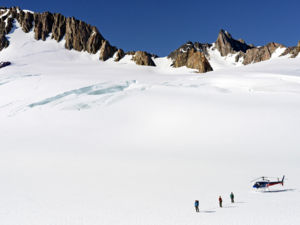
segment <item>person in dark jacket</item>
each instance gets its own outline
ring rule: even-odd
[[[231,203],[234,203],[234,195],[232,191],[230,195]]]
[[[222,201],[223,201],[221,196],[220,195],[218,201],[219,199],[219,205],[222,209]]]
[[[199,200],[195,200],[194,207],[195,205],[196,212],[199,212]]]

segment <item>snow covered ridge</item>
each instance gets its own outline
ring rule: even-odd
[[[10,41],[6,38],[10,32],[14,32],[13,25],[17,22],[25,33],[34,32],[34,39],[46,41],[49,36],[58,42],[64,41],[64,45],[66,49],[86,52],[97,56],[99,60],[104,61],[112,58],[114,61],[118,62],[127,55],[138,65],[156,66],[154,60],[158,56],[142,51],[133,51],[125,53],[122,49],[111,45],[101,34],[96,27],[88,24],[73,17],[66,17],[61,14],[48,12],[36,13],[29,10],[22,10],[18,7],[6,8],[0,8],[0,51],[10,46]],[[184,66],[196,70],[201,73],[222,69],[228,67],[250,64],[284,56],[297,57],[300,50],[300,43],[296,46],[288,48],[280,44],[271,42],[264,46],[258,47],[246,43],[241,39],[235,40],[228,31],[221,30],[216,41],[211,44],[196,43],[188,42],[169,54],[168,58],[172,60],[171,66],[176,67],[180,67]]]

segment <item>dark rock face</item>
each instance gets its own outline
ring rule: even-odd
[[[7,35],[11,30],[13,28],[13,24],[14,18],[8,18],[7,21],[7,25],[5,30],[6,32]]]
[[[21,26],[23,31],[26,33],[27,33],[31,30],[33,26],[33,22],[34,18],[33,14],[29,12],[20,11],[18,18],[18,22],[19,22]]]
[[[11,62],[7,61],[6,62],[4,61],[0,61],[0,68],[1,68],[11,65]]]
[[[109,44],[98,31],[96,27],[90,25],[73,17],[67,18],[58,13],[53,14],[49,12],[39,13],[24,12],[18,8],[9,8],[9,13],[0,19],[0,28],[1,48],[7,47],[9,43],[5,36],[11,29],[13,25],[13,20],[16,18],[20,24],[23,31],[27,33],[34,27],[35,40],[46,40],[50,33],[52,33],[51,39],[52,38],[59,42],[65,37],[66,42],[64,46],[68,49],[73,49],[79,51],[86,51],[92,54],[97,53],[101,49],[100,60],[106,60],[114,55],[117,49]],[[124,56],[124,52],[119,52],[118,57],[122,58]]]
[[[6,17],[10,14],[1,18],[0,21],[0,51],[9,46],[9,42],[5,35],[9,33],[11,29],[12,25],[12,20],[9,18]],[[7,25],[6,23],[7,20]]]
[[[100,55],[99,59],[103,61],[105,61],[113,56],[114,54],[117,50],[115,47],[111,46],[107,40],[105,40],[105,42],[104,40],[100,49]]]
[[[6,30],[6,23],[5,22],[1,17],[0,22],[0,34],[6,34],[5,28]]]
[[[9,9],[9,16],[10,14],[12,18],[17,18],[18,14],[18,11],[20,11],[20,8],[18,7],[13,7]]]
[[[116,53],[115,59],[113,59],[117,62],[121,60],[125,55],[124,51],[122,49],[118,49],[118,51]]]
[[[14,10],[15,9],[10,9],[7,15],[3,16],[0,20],[0,34],[8,34],[11,30],[13,26],[13,21],[15,17],[13,17],[15,15]],[[9,17],[10,15],[11,17]]]
[[[246,53],[240,53],[244,58],[243,64],[246,65],[251,63],[255,63],[263,61],[270,59],[275,50],[280,47],[285,47],[282,45],[277,43],[271,42],[264,46],[250,49],[247,50]]]
[[[7,12],[4,11],[0,11],[0,16],[1,16]],[[1,10],[7,10],[7,8],[5,7],[0,7]]]
[[[222,56],[225,56],[231,53],[239,53],[236,57],[236,62],[238,62],[242,57],[243,59],[243,64],[246,65],[251,63],[255,63],[263,61],[270,59],[275,50],[280,47],[284,47],[283,45],[276,43],[272,42],[267,44],[267,45],[260,47],[256,47],[253,45],[247,45],[244,40],[241,39],[237,40],[233,39],[232,37],[227,31],[221,30],[215,43],[215,47],[219,50]]]
[[[53,14],[53,18],[52,33],[52,38],[59,42],[59,40],[60,42],[65,34],[66,30],[66,18],[62,15],[58,13],[54,13],[56,14]]]
[[[289,57],[293,58],[297,57],[299,55],[300,49],[300,41],[298,41],[298,45],[293,47],[289,47],[280,55],[283,56],[290,54],[291,56]]]
[[[86,46],[87,44],[87,51],[90,53],[95,54],[99,49],[101,45],[104,40],[105,39],[101,36],[96,27],[92,27],[92,32],[88,40]]]
[[[34,29],[35,35],[35,39],[38,40],[42,39],[44,42],[52,30],[52,26],[54,21],[53,15],[52,14],[48,12],[43,12],[45,13],[35,13],[34,16],[34,21],[35,25]]]
[[[64,46],[68,49],[73,49],[79,51],[86,51],[90,53],[95,54],[99,50],[104,39],[97,29],[96,27],[92,26],[74,18],[67,18],[62,15],[58,13],[53,14],[49,12],[39,13],[33,13],[21,11],[18,16],[18,20],[21,25],[24,32],[29,32],[32,28],[34,23],[35,39],[40,40],[46,40],[50,33],[53,33],[51,37],[57,41],[61,41],[65,35],[66,42]]]
[[[52,33],[51,39],[52,38],[59,42],[65,37],[66,42],[64,46],[68,49],[73,49],[79,51],[86,51],[92,54],[96,54],[100,49],[100,60],[106,60],[113,56],[117,49],[116,47],[110,45],[108,41],[105,40],[96,27],[90,25],[73,17],[67,18],[58,13],[53,14],[49,12],[38,13],[25,12],[15,7],[8,9],[4,8],[10,12],[3,11],[2,14],[7,13],[7,14],[0,19],[0,50],[8,46],[9,42],[5,36],[5,35],[9,33],[13,25],[13,20],[17,19],[21,26],[23,31],[27,33],[31,31],[32,28],[34,28],[35,39],[40,40],[46,40],[50,33]],[[116,57],[116,61],[120,60],[125,55],[123,50],[119,50]]]
[[[0,19],[0,51],[9,46],[9,41],[5,36],[11,31],[15,19],[17,19],[24,32],[28,33],[33,29],[35,35],[35,39],[40,40],[45,40],[52,32],[52,38],[59,42],[64,38],[65,40],[65,48],[69,49],[73,49],[77,51],[86,51],[92,54],[100,52],[99,59],[104,61],[112,57],[117,61],[121,60],[126,55],[132,55],[132,59],[136,64],[141,65],[156,66],[152,59],[158,56],[141,51],[136,52],[132,51],[125,54],[124,51],[113,46],[101,35],[97,28],[77,19],[73,17],[68,18],[58,13],[53,14],[49,12],[39,13],[32,13],[27,11],[23,11],[17,7],[7,8],[1,7],[7,11],[0,11],[1,18]],[[275,43],[270,43],[261,47],[246,44],[243,39],[235,40],[227,31],[221,30],[213,47],[218,50],[223,57],[232,53],[238,53],[236,57],[236,61],[242,60],[244,65],[258,62],[270,59],[275,50],[279,47],[285,46]],[[174,67],[178,67],[185,66],[189,68],[197,69],[201,73],[213,70],[207,59],[211,56],[209,54],[212,44],[205,44],[188,42],[169,54],[168,58],[172,58]],[[300,51],[300,40],[297,46],[287,48],[282,55],[290,54],[292,58],[298,56]]]
[[[129,55],[133,55],[131,56],[135,55],[136,52],[134,51],[129,51],[124,54]]]
[[[180,67],[185,66],[189,68],[196,69],[201,73],[203,73],[208,72],[213,70],[211,66],[205,56],[203,52],[199,51],[197,51],[194,49],[190,49],[182,54],[181,54],[177,57],[173,64],[174,67]]]
[[[180,55],[184,52],[186,52],[191,49],[195,49],[194,50],[203,52],[207,57],[208,55],[208,49],[213,45],[206,43],[204,44],[197,42],[194,43],[189,41],[187,43],[181,46],[176,50],[172,52],[168,55],[168,58],[170,58],[174,60]]]
[[[73,49],[79,51],[83,51],[81,50],[87,51],[94,54],[98,51],[102,43],[105,39],[102,36],[98,31],[97,28],[85,23],[85,22],[77,20],[73,17],[71,18],[67,18],[66,21],[66,27],[65,38],[66,42],[65,47],[68,49]]]
[[[169,54],[168,58],[172,58],[173,62],[172,66],[176,67],[180,67],[185,66],[189,68],[196,69],[201,73],[204,73],[213,70],[206,57],[205,58],[205,53],[208,54],[208,49],[212,46],[208,44],[204,44],[188,42],[187,43],[181,46],[181,47]]]
[[[9,42],[5,36],[4,34],[0,34],[0,51],[9,46]]]
[[[152,66],[156,66],[151,57],[151,54],[148,53],[143,51],[137,51],[133,56],[132,60],[138,65]]]
[[[230,53],[235,53],[240,51],[242,52],[246,52],[247,50],[252,48],[252,47],[246,44],[244,40],[236,40],[232,38],[232,37],[227,31],[221,30],[215,43],[215,47],[218,49],[221,54],[221,56],[226,56]]]

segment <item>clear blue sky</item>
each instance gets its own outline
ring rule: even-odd
[[[177,48],[188,40],[192,41],[207,42],[211,43],[215,41],[218,33],[221,28],[228,30],[236,39],[242,38],[248,43],[252,43],[256,45],[263,45],[272,41],[281,43],[288,46],[295,46],[300,38],[300,31],[299,27],[300,17],[300,0],[226,0],[209,0],[205,1],[199,0],[124,0],[85,0],[81,1],[59,0],[50,0],[46,1],[38,0],[2,0],[0,4],[7,7],[18,5],[23,9],[29,9],[38,12],[48,11],[61,13],[67,16],[73,16],[97,27],[102,35],[114,45],[127,51],[132,50],[143,50],[163,56],[167,55],[173,50]]]

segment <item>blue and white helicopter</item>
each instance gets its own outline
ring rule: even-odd
[[[284,175],[280,181],[278,177],[277,179],[279,180],[275,181],[271,181],[268,177],[263,176],[258,178],[257,178],[251,181],[252,182],[256,181],[255,182],[253,186],[253,188],[260,189],[264,189],[269,188],[269,187],[274,185],[281,184],[283,187],[284,183],[285,176]]]

